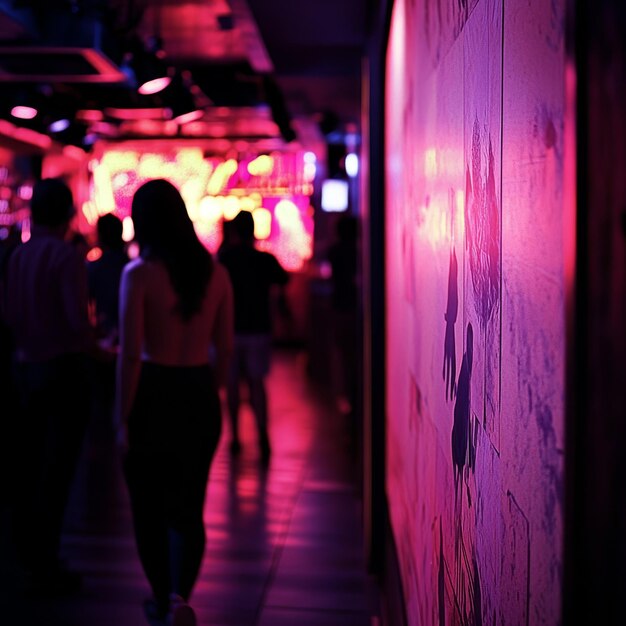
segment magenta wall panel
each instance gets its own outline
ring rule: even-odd
[[[564,0],[474,0],[395,0],[387,59],[386,112],[387,491],[393,532],[398,552],[410,625],[451,624],[555,625],[560,621],[562,571],[564,408],[564,233],[568,228],[563,207],[563,124],[565,104]]]

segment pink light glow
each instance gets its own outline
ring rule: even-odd
[[[33,119],[38,113],[37,109],[29,106],[17,105],[19,106],[14,106],[11,110],[11,114],[15,117],[21,119]]]
[[[96,246],[90,249],[86,257],[88,261],[95,261],[99,259],[102,255],[102,249]]]
[[[167,76],[161,77],[148,81],[142,85],[138,88],[138,92],[143,95],[149,95],[157,93],[161,91],[167,87],[171,83],[171,78]]]
[[[196,109],[198,110],[192,111],[174,118],[177,124],[182,125],[201,119],[204,115],[204,111],[200,109]]]

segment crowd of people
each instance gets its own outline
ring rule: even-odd
[[[62,179],[41,179],[34,187],[31,203],[32,233],[28,242],[5,246],[0,257],[0,330],[3,372],[12,383],[5,405],[14,415],[4,421],[11,427],[11,536],[29,588],[34,593],[66,593],[79,590],[81,578],[60,559],[60,542],[64,514],[93,400],[94,385],[88,374],[97,371],[99,404],[106,406],[116,433],[132,510],[137,551],[153,594],[143,606],[150,623],[191,626],[197,622],[189,601],[201,565],[205,544],[203,509],[209,470],[222,432],[222,399],[219,390],[224,389],[231,422],[231,454],[240,454],[239,419],[241,381],[245,379],[258,431],[259,457],[265,466],[271,455],[265,382],[271,355],[270,293],[274,286],[284,286],[290,277],[271,253],[256,251],[252,215],[244,210],[229,224],[232,232],[215,259],[199,241],[179,191],[166,180],[151,180],[137,189],[132,202],[132,217],[140,256],[129,260],[122,237],[122,223],[112,214],[102,216],[97,223],[98,244],[103,254],[97,261],[86,261],[84,247],[71,240],[71,225],[75,212],[72,191]]]

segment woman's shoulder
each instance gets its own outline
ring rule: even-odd
[[[141,257],[137,257],[124,265],[123,274],[127,280],[138,281],[145,281],[150,279],[151,277],[159,275],[163,273],[164,269],[160,263],[144,259]]]

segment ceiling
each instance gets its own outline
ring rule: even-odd
[[[268,148],[315,142],[359,130],[361,62],[375,0],[319,0],[312,2],[277,0],[0,0],[0,136],[13,126],[52,136],[54,142],[71,143],[87,149],[94,137],[111,141],[147,138],[182,138],[259,143]],[[169,88],[152,95],[139,95],[127,68],[129,59],[147,50],[158,52],[173,79]],[[175,87],[192,92],[196,105],[204,111],[202,118],[182,125],[172,120],[172,110],[180,96]],[[8,113],[18,97],[39,97],[44,113],[31,120],[16,120]],[[77,123],[65,131],[52,134],[48,125],[56,114],[69,113]]]

